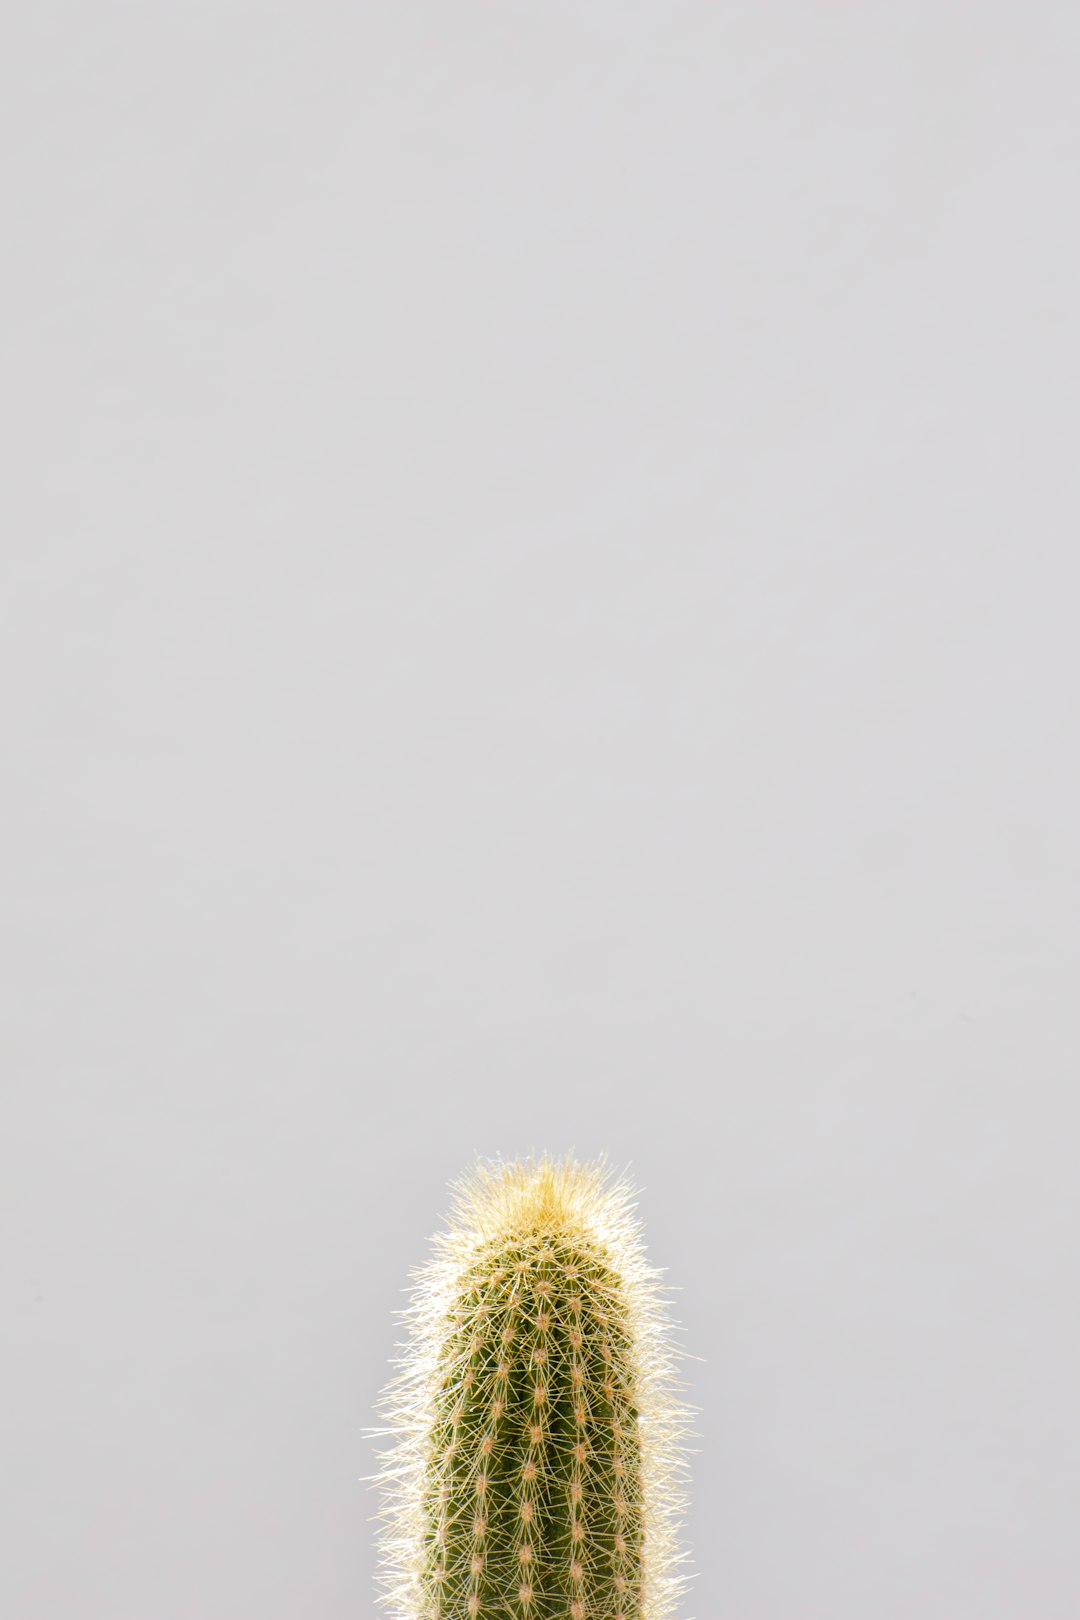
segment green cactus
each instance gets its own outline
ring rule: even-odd
[[[382,1602],[403,1620],[667,1620],[686,1583],[678,1533],[685,1500],[687,1407],[679,1397],[671,1330],[658,1272],[646,1263],[629,1183],[611,1176],[602,1157],[594,1166],[547,1159],[480,1165],[457,1185],[448,1230],[435,1236],[433,1259],[415,1271],[411,1302],[403,1313],[410,1335],[380,1405],[396,1442],[380,1456]]]

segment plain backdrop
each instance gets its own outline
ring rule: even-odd
[[[3,1325],[0,1610],[7,1620],[341,1620],[374,1613],[372,1446],[363,1436],[393,1353],[403,1288],[474,1154],[605,1151],[636,1180],[651,1258],[675,1289],[700,1417],[688,1538],[698,1575],[683,1620],[1072,1620],[1080,1610],[1077,987],[1080,960],[1079,8],[1066,4],[242,4],[238,1],[13,7],[3,23],[0,572]]]

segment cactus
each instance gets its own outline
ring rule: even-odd
[[[379,1404],[395,1441],[379,1458],[381,1602],[403,1620],[667,1620],[687,1582],[679,1536],[685,1501],[689,1407],[682,1402],[660,1273],[646,1262],[629,1182],[612,1176],[603,1157],[591,1165],[544,1159],[479,1165],[457,1184],[448,1230],[435,1236],[433,1258],[413,1272],[414,1289],[403,1316],[409,1336]]]

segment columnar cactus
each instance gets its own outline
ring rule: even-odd
[[[448,1230],[435,1236],[433,1258],[415,1270],[411,1303],[402,1313],[410,1335],[380,1403],[396,1442],[380,1456],[382,1600],[402,1620],[666,1620],[686,1583],[678,1531],[684,1504],[688,1407],[678,1398],[674,1349],[659,1273],[645,1259],[630,1186],[604,1166],[542,1160],[481,1165],[458,1184]]]

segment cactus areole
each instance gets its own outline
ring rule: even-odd
[[[403,1620],[667,1620],[685,1584],[679,1530],[685,1499],[687,1417],[674,1373],[676,1356],[659,1272],[646,1262],[630,1184],[608,1173],[604,1159],[590,1165],[546,1159],[480,1165],[456,1186],[448,1230],[435,1236],[433,1257],[417,1271],[405,1319],[409,1336],[381,1404],[395,1443],[380,1455],[382,1603]]]

